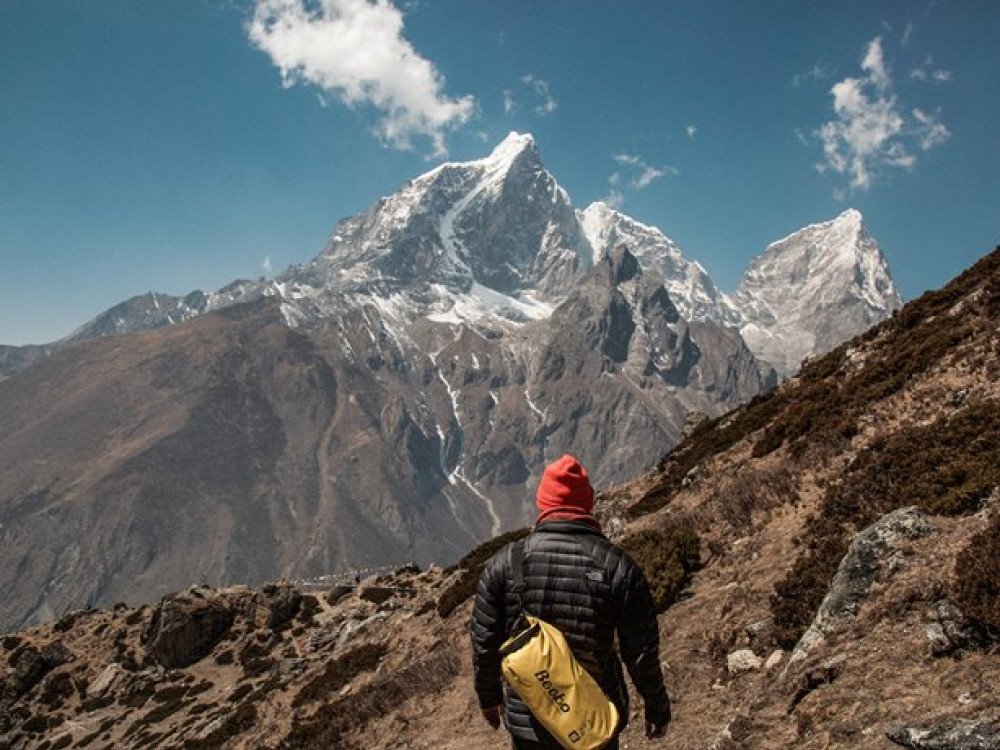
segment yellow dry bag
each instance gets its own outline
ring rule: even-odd
[[[593,678],[579,663],[559,628],[522,611],[527,627],[504,643],[500,650],[502,672],[505,680],[531,711],[535,717],[563,747],[572,750],[597,750],[605,746],[615,735],[619,720],[618,710]],[[523,590],[522,557],[521,543],[516,543],[512,552],[516,592],[520,597]]]

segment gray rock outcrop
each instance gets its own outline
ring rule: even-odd
[[[785,669],[785,673],[795,664],[803,660],[823,642],[827,636],[853,619],[880,574],[895,561],[899,561],[899,552],[903,541],[928,534],[933,530],[923,512],[914,506],[891,512],[855,536],[812,623],[796,646]]]
[[[926,725],[893,725],[885,732],[888,739],[897,744],[915,750],[1000,750],[1000,715],[990,720],[948,720]]]

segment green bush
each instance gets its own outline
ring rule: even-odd
[[[827,490],[817,515],[810,519],[801,540],[803,551],[788,574],[776,586],[770,602],[780,643],[792,646],[809,625],[854,534],[887,513],[912,504],[934,515],[957,515],[975,512],[989,493],[1000,484],[1000,402],[990,401],[973,404],[954,415],[926,425],[908,428],[874,442],[857,456],[840,483]],[[969,592],[985,590],[978,582],[990,569],[970,563]]]
[[[995,511],[989,526],[971,539],[968,545],[959,555],[956,561],[952,590],[952,598],[963,614],[995,639],[1000,639],[1000,542],[1000,513]]]
[[[530,532],[529,527],[504,534],[486,542],[464,556],[452,570],[460,570],[461,572],[457,580],[442,593],[438,600],[437,607],[438,614],[443,618],[447,617],[464,602],[474,595],[482,570],[495,553],[508,544],[527,536]]]
[[[698,568],[700,557],[700,540],[693,528],[683,525],[669,526],[662,531],[652,530],[641,531],[622,540],[621,545],[643,570],[649,584],[657,612],[663,612],[676,601],[687,584],[692,572]]]

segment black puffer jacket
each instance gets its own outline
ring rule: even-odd
[[[623,726],[628,714],[628,699],[622,673],[622,660],[646,704],[648,717],[660,724],[669,721],[670,707],[663,683],[658,653],[658,629],[655,610],[645,577],[633,560],[592,526],[582,521],[551,521],[540,523],[524,542],[524,603],[527,611],[561,629],[576,656],[618,706]],[[513,691],[502,687],[499,647],[513,633],[520,607],[513,585],[510,544],[498,552],[486,565],[478,584],[471,626],[476,690],[482,709],[505,703],[507,725],[514,737],[556,743]],[[613,649],[617,632],[621,661]]]

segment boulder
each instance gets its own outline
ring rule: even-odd
[[[337,604],[342,599],[353,591],[355,587],[345,584],[339,584],[333,586],[327,594],[326,597],[327,602],[332,606]]]
[[[741,649],[731,653],[727,657],[727,668],[730,674],[734,675],[757,670],[762,666],[763,660],[759,657],[750,649]]]
[[[392,598],[395,594],[395,589],[388,587],[371,585],[362,587],[359,591],[359,596],[362,600],[371,602],[377,605],[382,604]]]
[[[991,720],[975,720],[963,719],[947,720],[928,725],[908,725],[902,724],[890,726],[885,733],[888,739],[897,744],[915,750],[1000,750],[1000,715]]]
[[[60,641],[48,644],[41,649],[28,645],[13,653],[10,659],[11,668],[7,680],[14,697],[20,696],[32,689],[51,670],[73,659],[72,655]]]
[[[156,607],[143,636],[147,651],[164,668],[179,668],[195,663],[208,654],[234,622],[234,612],[218,594],[206,589],[190,589],[181,593],[164,597]]]
[[[302,606],[303,596],[299,589],[287,582],[267,583],[262,587],[258,600],[260,608],[258,612],[258,616],[263,612],[263,625],[268,628],[275,629],[285,624],[298,614]]]
[[[793,665],[803,660],[833,632],[852,621],[882,571],[899,562],[901,545],[907,540],[931,533],[932,528],[923,512],[913,506],[893,511],[859,533],[853,538],[847,553],[841,561],[830,588],[809,628],[799,641],[789,659],[785,672]]]
[[[965,648],[983,645],[983,637],[968,622],[958,607],[947,599],[941,599],[933,604],[929,614],[930,623],[926,626],[926,633],[931,653],[935,656],[944,656]]]
[[[103,696],[112,686],[123,671],[121,667],[117,664],[109,664],[101,673],[87,688],[86,694],[88,698],[97,698]]]

